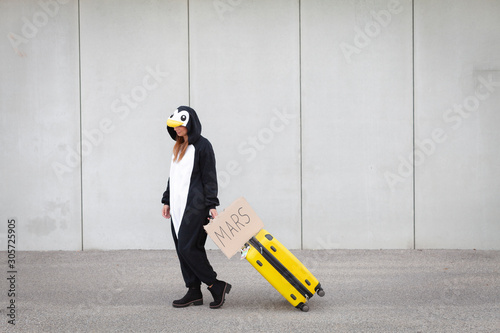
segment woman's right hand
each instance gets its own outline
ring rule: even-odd
[[[164,205],[162,211],[162,215],[164,218],[168,219],[172,216],[170,214],[170,209],[169,205]]]

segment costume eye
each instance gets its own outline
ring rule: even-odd
[[[180,117],[181,121],[185,121],[187,117],[185,116],[187,115],[183,115]]]
[[[173,113],[169,118],[171,118],[175,115]]]

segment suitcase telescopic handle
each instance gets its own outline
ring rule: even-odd
[[[253,236],[249,241],[250,245],[252,245],[255,249],[259,250],[260,254],[263,254],[263,248],[259,241]]]

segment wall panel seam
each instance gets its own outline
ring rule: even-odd
[[[301,29],[302,29],[301,14],[301,0],[298,0],[298,40],[298,46],[299,52],[298,56],[299,74],[299,142],[299,147],[300,151],[299,154],[300,158],[299,163],[300,190],[300,240],[301,244],[300,248],[303,250],[304,249],[303,238],[304,238],[303,231],[303,144],[302,146],[303,140],[302,136],[303,134],[302,127],[303,129],[302,118],[302,46],[301,42],[302,38]]]
[[[191,65],[190,67],[191,62],[191,58],[190,37],[190,2],[191,1],[187,0],[187,59],[187,65],[188,93],[188,105],[191,106]]]
[[[413,193],[412,192],[413,198],[413,210],[412,215],[413,221],[413,249],[416,249],[416,208],[415,204],[416,192],[416,181],[415,170],[416,172],[415,163],[415,134],[416,130],[415,123],[415,0],[412,0],[412,127],[413,125],[412,142],[413,150],[412,157],[413,177],[412,181]]]
[[[80,214],[81,250],[84,251],[84,210],[83,199],[84,195],[83,190],[83,166],[82,143],[83,140],[82,135],[82,85],[81,46],[81,27],[80,16],[81,18],[80,9],[80,0],[78,0],[77,5],[78,6],[77,11],[78,19],[77,23],[78,37],[78,73],[79,107],[79,141],[80,155],[79,153],[80,161]]]

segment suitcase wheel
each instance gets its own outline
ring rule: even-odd
[[[318,296],[322,297],[326,294],[325,293],[319,282],[318,284],[315,289],[315,290],[318,295]]]
[[[300,309],[300,310],[304,312],[308,312],[309,311],[309,307],[308,305],[304,303],[301,303],[296,306],[296,307]]]

